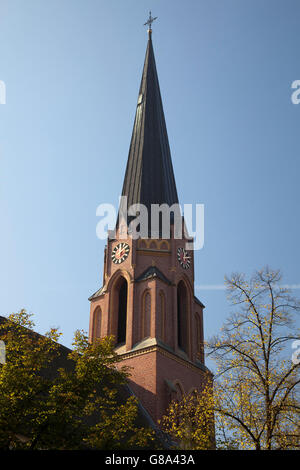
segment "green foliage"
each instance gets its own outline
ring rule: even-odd
[[[6,343],[6,363],[0,366],[0,449],[79,449],[87,446],[92,448],[107,449],[148,446],[153,440],[153,432],[136,426],[137,404],[132,397],[120,403],[121,398],[119,394],[120,386],[125,384],[130,371],[119,364],[120,359],[113,350],[113,338],[107,337],[90,345],[84,332],[76,331],[73,344],[74,348],[71,354],[57,343],[60,333],[55,329],[50,330],[44,337],[33,332],[34,324],[30,315],[24,310],[18,313],[10,315],[7,321],[0,325],[0,338]]]
[[[133,397],[130,397],[125,404],[118,407],[117,401],[113,401],[115,397],[115,391],[112,391],[111,398],[115,412],[111,414],[111,410],[105,407],[101,409],[101,417],[98,424],[92,428],[86,441],[90,445],[98,449],[108,450],[111,449],[122,449],[145,448],[153,441],[153,433],[150,429],[138,428],[135,424],[137,416],[137,399]]]
[[[170,404],[166,413],[161,420],[162,427],[166,433],[170,435],[175,443],[175,448],[187,450],[205,450],[214,449],[215,445],[214,434],[214,402],[212,382],[212,377],[209,374],[205,379],[205,385],[201,392],[194,392],[188,395],[183,396],[181,400],[173,400]]]

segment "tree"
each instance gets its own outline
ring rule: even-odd
[[[153,431],[136,426],[137,410],[137,401],[132,397],[125,399],[120,397],[120,390],[126,382],[129,372],[125,367],[118,366],[120,359],[113,350],[113,339],[108,337],[91,344],[83,331],[76,331],[74,339],[74,348],[71,352],[57,343],[60,333],[54,328],[43,337],[33,331],[34,324],[27,312],[23,310],[19,313],[10,315],[8,319],[0,325],[0,339],[6,343],[6,363],[0,366],[0,449],[76,449],[84,446],[101,449],[111,449],[146,446],[153,441]]]
[[[214,389],[214,402],[215,414],[220,423],[224,440],[232,439],[241,448],[270,449],[294,449],[300,446],[300,430],[299,363],[292,361],[292,341],[300,338],[300,333],[295,327],[294,314],[300,310],[299,302],[291,297],[288,289],[280,286],[281,277],[280,272],[265,268],[256,272],[248,282],[243,274],[235,274],[226,279],[229,296],[236,308],[225,324],[220,335],[212,339],[208,345],[210,355],[216,360],[218,367]]]
[[[210,374],[206,376],[205,385],[201,391],[195,391],[188,395],[183,396],[181,400],[173,400],[170,404],[166,412],[161,421],[161,425],[163,429],[172,439],[174,443],[174,447],[186,450],[205,450],[215,448],[214,433],[214,402],[212,390],[212,377]]]
[[[180,402],[173,401],[162,421],[163,428],[173,439],[178,447],[188,449],[210,449],[212,441],[212,422],[215,426],[215,443],[217,449],[295,449],[300,447],[300,391],[299,360],[292,360],[292,342],[300,338],[300,332],[295,327],[295,315],[300,309],[299,301],[292,298],[287,288],[280,286],[281,277],[280,272],[264,268],[253,275],[249,281],[241,274],[235,274],[226,279],[229,297],[236,309],[227,320],[220,334],[207,343],[209,354],[217,363],[217,369],[212,386],[208,377],[205,388],[196,395],[184,396]]]

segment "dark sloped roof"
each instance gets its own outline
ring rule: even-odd
[[[48,365],[46,369],[42,369],[40,373],[42,377],[49,379],[53,379],[57,376],[57,372],[59,368],[63,368],[68,371],[73,370],[74,366],[74,362],[67,357],[71,352],[71,350],[65,346],[57,342],[58,347],[57,354]],[[27,332],[29,336],[37,340],[44,336],[39,333],[33,330],[23,326],[24,331]],[[10,325],[13,326],[13,322],[6,317],[0,316],[0,324],[7,324],[7,331],[9,331]],[[1,340],[1,333],[0,338]]]
[[[166,126],[161,96],[152,43],[151,33],[149,37],[141,82],[137,107],[123,187],[122,195],[127,196],[128,206],[138,203],[143,203],[149,210],[152,203],[160,204],[165,203],[171,205],[178,202],[177,192],[173,170]]]
[[[171,281],[157,268],[158,267],[152,266],[148,268],[142,273],[142,274],[135,279],[135,282],[138,282],[146,280],[152,278],[158,278],[162,280],[164,282],[171,285]],[[103,285],[102,287],[95,292],[95,293],[90,296],[88,300],[93,300],[97,298],[102,295],[105,291]]]
[[[171,284],[171,281],[168,279],[166,277],[157,267],[153,266],[147,268],[143,273],[134,280],[137,282],[138,282],[153,278],[158,278],[164,282],[168,284]]]
[[[203,308],[205,308],[205,305],[195,296],[194,295],[194,299],[196,302],[197,303]]]
[[[97,290],[94,294],[93,294],[87,299],[90,301],[98,297],[104,293],[103,290],[103,285],[101,288]]]

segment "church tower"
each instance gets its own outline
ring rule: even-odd
[[[121,355],[123,364],[131,367],[130,387],[155,422],[163,415],[170,401],[202,387],[207,370],[204,364],[203,331],[203,304],[194,296],[194,258],[193,250],[186,251],[185,245],[188,240],[175,238],[172,223],[170,238],[163,238],[159,232],[155,239],[150,237],[134,239],[128,235],[121,234],[121,224],[118,220],[115,238],[108,238],[104,256],[103,286],[90,297],[90,324],[89,331],[90,341],[109,335],[115,336],[117,354]],[[150,15],[148,41],[133,130],[122,193],[127,199],[128,208],[134,204],[142,204],[151,212],[151,204],[165,204],[172,205],[178,203],[178,198],[171,157],[165,120],[153,49],[151,24],[153,20]]]

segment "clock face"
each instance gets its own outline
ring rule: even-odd
[[[112,261],[116,264],[119,264],[126,260],[126,259],[128,256],[130,249],[130,248],[128,244],[124,242],[122,242],[115,246],[115,248],[113,249],[111,257],[112,257]]]
[[[177,258],[181,266],[185,269],[189,269],[191,261],[191,258],[187,251],[183,248],[181,247],[177,249]]]

